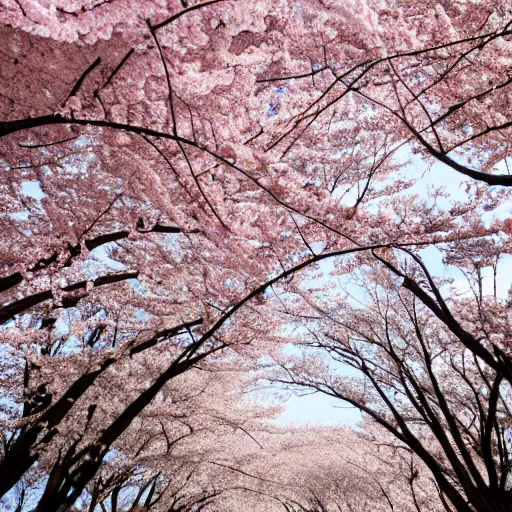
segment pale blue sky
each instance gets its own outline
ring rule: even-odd
[[[293,396],[286,401],[286,410],[278,417],[277,422],[283,424],[317,424],[326,425],[355,424],[360,420],[361,416],[358,410],[338,400],[319,393],[302,396]],[[443,201],[442,207],[447,206],[450,200],[463,200],[467,197],[463,185],[469,180],[442,163],[436,162],[429,171],[424,162],[418,157],[409,155],[404,151],[397,158],[412,158],[412,163],[404,167],[401,172],[407,177],[416,176],[420,177],[417,183],[407,193],[415,192],[422,196],[427,196],[429,186],[445,186],[450,198]],[[434,275],[451,277],[456,280],[454,284],[461,289],[466,289],[467,285],[465,279],[459,270],[454,267],[444,267],[441,254],[434,246],[421,250],[421,255],[429,270]],[[506,296],[512,282],[512,256],[506,255],[500,262],[498,269],[498,296]],[[494,214],[501,218],[511,217],[512,203],[508,202],[490,215],[490,219]],[[492,289],[492,282],[490,269],[484,272],[484,290],[490,293]],[[323,267],[327,275],[332,264],[325,260]]]

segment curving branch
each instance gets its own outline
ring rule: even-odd
[[[97,59],[84,71],[75,84],[66,99],[62,102],[61,106],[63,106],[71,97],[76,95],[83,83],[86,78],[101,62],[101,58],[97,56]]]
[[[102,245],[128,238],[131,233],[127,229],[115,232],[99,235],[93,238],[83,240],[83,242],[73,245],[69,244],[66,249],[60,252],[56,251],[46,258],[41,258],[27,269],[30,272],[40,271],[47,268],[58,261],[64,252],[68,252],[69,255],[63,264],[64,267],[69,267],[73,259],[80,255],[83,249],[82,244],[89,252]],[[0,293],[1,293],[23,282],[24,278],[22,272],[17,272],[10,275],[0,278]],[[157,223],[151,228],[146,230],[138,229],[139,233],[166,233],[171,234],[182,233],[183,229],[173,226],[168,226]],[[187,233],[197,233],[199,230],[192,230]]]
[[[192,11],[211,5],[221,2],[226,0],[211,0],[203,3],[196,4],[185,9],[163,21],[152,26],[153,30],[158,30],[173,22],[182,16]]]
[[[50,115],[0,123],[0,137],[16,132],[38,127],[56,124],[63,124],[104,127],[143,135],[172,140],[197,149],[208,154],[220,162],[241,174],[251,181],[259,188],[267,193],[279,205],[316,223],[328,230],[348,240],[355,245],[360,245],[352,236],[342,232],[334,226],[304,212],[280,199],[272,190],[264,185],[247,171],[224,158],[216,152],[189,139],[175,135],[148,128],[103,120],[67,119],[59,115]]]
[[[272,149],[305,124],[305,126],[287,147],[285,153],[289,150],[318,116],[345,97],[350,92],[357,94],[394,115],[405,125],[415,139],[434,157],[458,172],[475,180],[484,182],[489,185],[512,186],[512,176],[501,174],[491,174],[471,168],[456,161],[447,154],[453,149],[493,132],[510,128],[512,122],[506,122],[500,125],[488,127],[445,151],[436,129],[436,125],[458,111],[471,101],[480,99],[497,90],[505,88],[512,83],[512,77],[508,75],[508,79],[449,107],[446,112],[434,119],[420,100],[421,96],[453,72],[458,64],[474,52],[479,51],[496,39],[512,34],[511,20],[500,30],[421,49],[401,52],[381,58],[365,61],[354,66],[339,76],[332,68],[323,66],[320,70],[297,75],[271,78],[259,81],[268,82],[314,77],[316,73],[329,68],[335,77],[323,92],[290,121],[292,125],[274,141],[270,145],[267,149]],[[462,52],[455,61],[430,84],[415,94],[397,72],[393,63],[401,58],[427,55],[433,52],[463,45],[473,43],[470,48]],[[368,76],[369,72],[382,64],[388,65],[405,89],[413,98],[404,105],[401,103],[399,94],[393,81],[392,85],[401,111],[393,110],[383,103],[362,92],[360,85],[364,77]],[[416,102],[424,112],[429,122],[425,128],[416,129],[406,117],[405,110],[412,102]],[[432,131],[437,141],[439,150],[432,146],[422,134],[428,130]],[[331,99],[326,98],[339,83],[344,86],[343,91],[334,95]]]
[[[0,325],[5,323],[13,318],[17,315],[26,311],[48,300],[55,299],[53,291],[50,289],[20,299],[0,308]],[[66,308],[73,307],[83,298],[87,295],[86,287],[89,281],[81,281],[61,288],[64,293],[62,300],[62,307]],[[131,279],[136,279],[139,275],[138,271],[125,272],[125,273],[105,275],[92,280],[93,287],[99,287]]]

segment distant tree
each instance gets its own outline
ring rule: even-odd
[[[260,449],[246,441],[247,448],[230,456],[220,465],[228,471],[223,481],[232,479],[232,490],[219,496],[219,504],[240,502],[238,506],[232,504],[227,510],[238,510],[242,508],[244,499],[255,510],[278,510],[290,512],[312,512],[348,510],[355,512],[372,510],[389,512],[395,510],[417,512],[419,506],[424,511],[443,511],[442,503],[437,499],[435,485],[426,467],[408,451],[392,446],[392,435],[369,425],[370,432],[378,435],[379,439],[343,428],[306,426],[308,427],[280,428],[266,434],[258,434],[257,439],[262,445]]]

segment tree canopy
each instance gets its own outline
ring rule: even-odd
[[[270,511],[511,512],[512,506],[511,190],[512,8],[509,1],[283,0],[82,0],[5,0],[0,10],[0,383],[0,505],[10,511],[207,512]],[[286,393],[321,393],[362,412],[357,426],[285,425],[278,419]]]

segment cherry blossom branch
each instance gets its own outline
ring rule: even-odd
[[[455,416],[451,411],[447,401],[441,389],[437,378],[433,369],[431,355],[427,348],[425,341],[416,321],[413,320],[415,327],[416,334],[423,352],[423,357],[429,378],[431,383],[437,400],[437,404],[447,422],[449,431],[468,470],[469,475],[462,471],[463,467],[458,464],[455,465],[452,459],[457,462],[457,458],[451,447],[451,443],[445,435],[440,424],[435,417],[436,427],[436,437],[440,439],[444,450],[452,464],[460,474],[459,478],[464,485],[469,481],[469,476],[476,483],[477,487],[484,489],[486,485],[472,458],[462,437],[456,422]]]
[[[144,141],[148,143],[164,160],[174,175],[177,181],[183,190],[185,190],[190,199],[194,200],[194,198],[186,185],[182,180],[178,172],[170,160],[164,152],[150,139],[144,135],[141,135]]]
[[[282,272],[275,277],[269,280],[255,288],[248,294],[225,313],[206,331],[197,343],[199,347],[216,332],[240,309],[247,303],[270,287],[274,284],[291,276],[303,269],[313,264],[321,261],[325,259],[366,251],[382,248],[389,248],[392,244],[375,244],[377,245],[362,246],[330,252],[314,256],[305,260],[301,263]]]
[[[4,495],[19,479],[39,457],[39,451],[33,450],[38,446],[48,444],[57,433],[56,427],[63,421],[75,403],[119,357],[108,356],[100,363],[76,379],[56,402],[35,418],[35,421],[27,426],[22,426],[20,434],[5,447],[5,452],[0,465],[0,496]],[[158,332],[151,338],[129,350],[130,357],[154,346],[165,339],[169,339],[180,334],[184,328],[202,324],[202,319],[196,319]]]
[[[427,151],[431,155],[441,162],[447,165],[458,172],[473,179],[487,183],[489,185],[499,185],[508,187],[512,186],[512,175],[490,174],[470,168],[459,163],[454,160],[446,154],[436,149],[421,135],[429,126],[420,130],[415,129],[410,122],[398,113],[381,102],[364,93],[359,88],[356,93],[375,104],[385,109],[400,120],[405,125],[415,138]],[[496,130],[507,128],[512,126],[512,121],[496,127],[487,129],[486,133]],[[479,137],[485,133],[481,133],[467,139],[464,143]]]
[[[20,299],[0,308],[0,325],[10,320],[15,316],[28,310],[41,303],[51,299],[56,299],[52,290],[46,290]],[[66,308],[73,307],[83,298],[87,295],[87,286],[90,281],[82,281],[63,287],[62,290],[65,294],[62,299],[62,307]],[[139,271],[132,271],[130,272],[101,276],[91,281],[93,287],[99,287],[131,279],[136,279],[139,275]]]
[[[115,361],[111,356],[101,363],[98,367],[84,374],[75,381],[55,404],[50,407],[39,417],[37,422],[28,428],[24,427],[14,441],[5,452],[0,467],[0,496],[4,495],[21,477],[39,457],[38,452],[32,451],[38,442],[39,435],[45,432],[39,443],[45,444],[49,443],[57,433],[56,428],[67,414],[75,402],[79,398],[89,389],[99,376],[104,373]]]
[[[433,289],[435,296],[439,302],[434,301],[416,282],[388,261],[372,252],[373,256],[395,274],[399,277],[404,279],[402,286],[410,291],[441,320],[460,341],[473,353],[482,359],[485,363],[496,371],[503,371],[502,365],[494,357],[476,338],[463,328],[452,315],[433,282],[432,278],[429,276],[429,283]],[[505,370],[508,380],[512,382],[512,376],[509,372]],[[426,273],[426,268],[422,264],[422,268]],[[414,257],[415,261],[418,262],[418,258]]]
[[[96,93],[99,93],[101,89],[105,88],[112,80],[115,76],[120,70],[135,51],[132,47],[125,55],[109,76],[106,81]]]
[[[19,131],[41,126],[56,124],[66,124],[89,125],[101,127],[105,127],[129,132],[144,135],[171,140],[190,146],[205,152],[224,164],[240,173],[272,197],[279,205],[308,219],[318,224],[332,232],[350,241],[355,245],[360,245],[355,239],[347,234],[342,232],[333,226],[304,212],[290,205],[278,197],[271,189],[260,183],[258,179],[254,177],[247,171],[224,158],[212,150],[193,141],[182,137],[151,129],[127,124],[111,122],[104,120],[95,120],[67,119],[57,114],[56,115],[44,116],[0,123],[0,137]]]
[[[146,20],[148,27],[155,42],[157,47],[164,70],[165,75],[168,89],[168,96],[171,113],[172,125],[172,133],[177,136],[177,126],[174,108],[173,95],[173,90],[171,84],[167,63],[163,54],[162,49],[156,34],[156,29],[152,26],[150,21]]]
[[[293,126],[272,142],[268,149],[273,148],[296,129],[300,124],[309,119],[306,126],[285,150],[285,154],[302,134],[321,113],[340,100],[347,94],[352,91],[380,106],[385,108],[402,121],[413,135],[430,154],[455,170],[471,178],[491,185],[512,186],[512,176],[491,174],[473,169],[454,161],[447,153],[460,146],[494,131],[505,129],[511,127],[512,123],[504,123],[498,126],[490,127],[466,139],[449,150],[444,152],[441,141],[435,129],[436,124],[461,108],[473,99],[479,99],[493,91],[509,85],[512,81],[511,77],[505,82],[474,95],[470,98],[451,107],[437,119],[433,120],[423,104],[419,99],[426,91],[447,76],[461,59],[476,50],[480,50],[494,40],[512,33],[509,29],[512,20],[502,29],[495,32],[451,42],[425,49],[399,53],[378,59],[370,60],[356,65],[341,75],[335,76],[335,80],[327,87],[325,91],[294,119]],[[404,111],[402,115],[378,101],[363,93],[356,85],[373,67],[386,62],[391,66],[399,80],[412,96],[413,100],[417,101],[429,119],[430,123],[427,127],[417,131],[407,119]],[[393,61],[400,58],[419,55],[474,41],[480,41],[468,50],[430,85],[417,94],[410,89],[394,68]],[[344,91],[320,107],[320,102],[334,87],[338,83],[342,83],[345,87]],[[440,149],[436,149],[420,134],[430,128],[438,142]],[[345,79],[361,68],[361,72],[347,84]],[[400,97],[395,87],[395,93],[400,103]],[[310,112],[316,105],[315,111]],[[282,77],[290,79],[296,77]],[[304,77],[312,74],[303,74]]]
[[[197,9],[201,9],[201,8],[221,2],[226,0],[212,0],[196,4],[185,9],[163,21],[154,25],[153,26],[153,30],[158,30],[178,19],[180,17],[188,13]]]
[[[78,91],[82,85],[85,79],[101,62],[101,58],[97,56],[97,59],[84,71],[75,84],[66,99],[62,102],[61,106],[64,106],[67,101],[73,96],[75,96]]]
[[[225,223],[219,215],[215,209],[212,203],[204,191],[198,178],[195,174],[191,163],[187,153],[184,148],[180,141],[178,139],[177,143],[182,154],[186,162],[187,166],[194,181],[201,195],[211,211],[219,222],[225,229],[229,231],[229,227]]]
[[[125,230],[115,232],[104,234],[91,239],[86,239],[79,243],[74,245],[68,244],[68,248],[59,252],[53,252],[49,257],[40,259],[34,264],[28,267],[27,272],[36,272],[48,268],[51,264],[56,263],[65,252],[69,252],[69,256],[62,266],[69,267],[73,259],[81,254],[83,248],[82,243],[89,252],[102,245],[128,238],[131,231]],[[23,282],[24,278],[22,272],[17,272],[10,275],[0,278],[0,293],[6,291],[14,286]],[[177,227],[164,225],[157,223],[152,228],[145,230],[139,229],[138,233],[167,233],[172,234],[179,233],[183,233],[182,229]],[[197,233],[199,230],[192,230],[187,233]]]
[[[62,144],[69,141],[74,140],[80,136],[76,135],[71,137],[53,142],[40,144],[32,144],[18,143],[18,146],[23,148],[32,149],[38,148],[47,147],[55,145]]]
[[[85,12],[89,12],[95,9],[96,8],[109,3],[113,1],[114,0],[101,0],[101,1],[95,4],[88,8],[82,7],[79,11],[75,12],[71,11],[67,11],[64,9],[56,6],[56,10],[61,13],[76,17],[80,15],[81,13]]]
[[[279,485],[279,486],[288,487],[292,488],[292,486],[288,486],[282,482],[277,481],[251,474],[240,469],[229,465],[214,461],[210,461],[210,464],[225,468],[230,470],[260,481],[266,482]]]
[[[226,345],[221,345],[196,356],[184,358],[183,355],[175,359],[166,370],[154,381],[152,385],[139,395],[134,401],[130,403],[118,417],[105,429],[94,443],[86,447],[73,458],[77,464],[75,469],[67,468],[65,482],[60,491],[56,492],[52,499],[56,505],[70,506],[82,492],[88,482],[94,477],[111,445],[124,433],[131,423],[153,399],[167,382],[183,373],[203,359],[217,351],[223,349]]]
[[[129,350],[130,356],[134,355],[150,348],[154,346],[164,340],[177,335],[193,327],[203,324],[203,318],[198,318],[198,319],[183,323],[176,326],[172,328],[159,331],[153,336],[149,339],[136,345]]]

